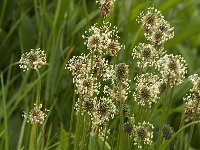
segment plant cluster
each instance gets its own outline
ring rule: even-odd
[[[184,97],[185,106],[179,130],[176,132],[168,123],[169,111],[171,104],[174,89],[186,79],[187,70],[187,66],[186,62],[182,56],[170,54],[165,50],[165,43],[174,37],[174,29],[164,18],[161,12],[151,7],[139,14],[137,22],[141,24],[147,43],[140,43],[132,49],[132,58],[136,61],[137,75],[132,79],[129,69],[130,65],[123,62],[118,62],[117,58],[118,54],[121,50],[126,50],[124,45],[120,43],[120,38],[118,32],[118,28],[105,20],[112,11],[116,0],[101,0],[96,1],[99,6],[103,21],[90,27],[82,36],[85,41],[84,44],[87,48],[89,52],[78,56],[73,56],[64,68],[70,70],[73,77],[74,89],[74,93],[69,132],[67,136],[67,149],[117,149],[121,150],[126,149],[168,149],[172,144],[172,140],[177,137],[176,144],[172,146],[178,149],[180,140],[178,133],[182,131],[186,126],[191,126],[187,148],[190,145],[193,133],[195,121],[199,119],[200,113],[200,77],[196,74],[188,76],[193,85],[189,94]],[[38,84],[34,106],[28,113],[24,112],[22,116],[32,125],[31,140],[36,140],[39,127],[39,125],[44,124],[49,110],[46,109],[42,110],[42,103],[40,99],[41,91],[41,80],[39,70],[42,66],[47,64],[45,51],[38,49],[33,49],[21,56],[19,67],[24,71],[33,69],[37,72],[38,78]],[[159,127],[154,125],[157,114],[159,119]],[[35,141],[30,142],[30,148],[34,145]],[[156,113],[160,110],[160,116]],[[72,126],[75,121],[75,127]]]

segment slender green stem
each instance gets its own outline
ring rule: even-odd
[[[72,129],[74,118],[74,114],[75,110],[74,109],[75,105],[75,101],[76,93],[74,92],[73,98],[73,102],[71,112],[70,124],[69,131],[68,144],[67,145],[70,150],[70,141]]]
[[[166,107],[165,107],[167,103],[167,99],[168,89],[167,91],[168,87],[168,83],[167,86],[167,88],[165,92],[163,103],[163,107],[162,105],[163,108],[161,114],[160,123],[160,127],[158,133],[157,148],[157,150],[160,146],[161,140],[161,129],[165,121],[165,117],[166,113],[165,115],[166,109]]]
[[[181,121],[179,126],[179,129],[182,128],[183,125],[184,125],[184,121],[183,120],[184,118],[183,117],[184,116],[184,113],[182,113],[182,115],[181,115]],[[178,148],[179,142],[180,141],[180,138],[179,138],[180,136],[177,136],[176,144],[175,144],[175,148]],[[182,135],[181,136],[182,137]],[[182,134],[182,133],[181,133]]]
[[[8,131],[9,133],[8,128],[8,124],[7,120],[8,122],[7,113],[6,98],[6,93],[3,79],[3,75],[1,72],[1,80],[2,94],[3,106],[4,120],[4,130],[5,144],[5,150],[9,150],[9,144]]]
[[[80,129],[80,126],[82,126],[82,124],[80,124],[82,114],[82,110],[83,96],[82,98],[81,96],[80,100],[79,104],[80,102],[80,107],[77,118],[76,127],[75,136],[75,140],[74,149],[77,150],[78,150],[79,144]]]
[[[40,0],[39,1],[35,0],[34,1],[34,7],[36,19],[38,30],[39,28],[38,37],[38,45],[41,45],[42,37],[42,29],[43,25],[41,19],[41,15],[40,17],[41,13],[40,15],[41,11],[41,6]],[[40,10],[38,10],[39,8]]]
[[[126,137],[128,137],[127,141],[128,139],[127,145],[127,149],[129,150],[130,148],[130,140],[129,135]]]
[[[113,66],[114,64],[114,68],[115,70],[116,60],[117,59],[116,56],[114,56],[114,61]]]
[[[138,122],[142,121],[143,120],[144,110],[145,112],[145,107],[143,106],[142,105],[139,113]]]
[[[165,117],[166,115],[165,120],[166,122],[168,118],[167,118],[169,111],[169,110],[171,106],[173,93],[174,88],[173,86],[170,92],[170,97],[168,99],[166,111],[166,114]]]
[[[116,135],[118,132],[117,127],[118,123],[117,125],[118,120],[116,119],[115,118],[113,125],[114,123],[113,131],[113,135]],[[116,147],[115,142],[115,141],[118,137],[117,138],[113,137],[112,139],[111,146],[112,144],[111,148],[114,149],[115,149],[115,145]]]
[[[3,28],[2,25],[5,12],[7,3],[7,0],[4,0],[2,9],[0,19],[0,28]]]
[[[36,105],[38,106],[40,104],[40,100],[41,88],[41,77],[39,71],[40,70],[36,70],[37,72],[38,84],[36,96]]]
[[[94,52],[92,52],[91,56],[91,60],[90,64],[91,62],[90,71],[90,76],[92,74],[93,66],[93,58],[94,60],[93,56],[94,58]]]
[[[82,138],[83,138],[82,142],[82,146],[81,149],[86,149],[87,145],[86,147],[87,143],[86,145],[87,138],[88,124],[89,120],[88,122],[88,117],[90,117],[86,114],[84,114],[84,122],[83,123],[84,125]]]
[[[194,130],[194,125],[192,125],[189,133],[189,136],[187,144],[187,149],[185,150],[189,150],[190,145],[192,138]],[[193,118],[192,122],[193,121],[194,121],[196,117],[199,105],[200,100],[198,98],[196,108],[195,107],[195,112]]]
[[[21,124],[21,129],[18,142],[17,146],[17,150],[21,150],[19,149],[21,148],[24,135],[25,128],[26,122],[26,121],[24,118],[22,125]]]
[[[120,107],[120,118],[119,131],[120,135],[119,133],[119,142],[118,140],[119,144],[119,150],[123,149],[123,143],[124,139],[122,127],[124,122],[123,115],[123,106],[122,91],[122,84],[120,81],[119,86],[119,93]]]
[[[106,125],[105,133],[103,141],[103,145],[102,149],[104,150],[106,139],[107,135],[107,131],[108,129]]]
[[[138,111],[136,118],[136,122],[139,122],[139,117],[141,112],[142,106],[140,105],[139,104],[138,108],[139,106]]]
[[[200,121],[196,121],[192,122],[184,126],[176,132],[170,140],[164,145],[163,149],[166,150],[169,144],[177,137],[180,132],[181,132],[186,128],[191,127],[189,126],[194,125],[200,123]]]
[[[97,140],[98,136],[97,138],[98,135],[94,134],[96,135],[90,135],[89,144],[88,150],[96,150],[97,149],[96,144]],[[93,133],[92,132],[92,134],[93,134]]]
[[[84,10],[86,17],[87,24],[89,24],[89,19],[87,7],[86,0],[83,0],[83,4]]]
[[[29,144],[29,149],[32,150],[37,150],[37,124],[33,124],[31,128],[31,134]]]
[[[150,121],[152,119],[154,111],[155,111],[157,104],[157,103],[153,105],[150,111],[149,115],[149,119],[148,120]]]

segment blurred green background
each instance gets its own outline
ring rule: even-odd
[[[73,91],[72,77],[69,71],[64,69],[66,62],[73,56],[88,52],[81,36],[89,27],[95,23],[102,23],[102,18],[100,15],[98,6],[94,0],[0,0],[0,61],[1,81],[0,104],[0,149],[3,144],[4,138],[8,137],[10,150],[18,149],[21,144],[26,146],[30,130],[31,125],[23,123],[22,112],[35,102],[36,78],[36,72],[33,71],[23,72],[16,66],[9,67],[13,63],[19,61],[21,55],[32,48],[40,48],[46,50],[49,65],[44,67],[40,70],[42,77],[42,102],[45,107],[52,110],[46,124],[46,128],[49,138],[49,146],[59,142],[61,123],[63,127],[68,132],[71,110]],[[175,29],[175,37],[167,42],[165,46],[168,53],[179,54],[183,56],[186,60],[188,65],[188,75],[200,72],[200,0],[128,0],[116,0],[115,6],[111,14],[106,20],[119,28],[120,43],[126,46],[125,50],[121,50],[118,56],[118,62],[125,62],[130,65],[130,73],[134,73],[134,62],[131,56],[132,50],[134,46],[141,42],[145,42],[144,36],[139,24],[136,22],[136,18],[142,10],[152,6],[162,11],[165,18]],[[189,92],[190,84],[186,81],[176,88],[173,97],[173,105],[171,110],[172,114],[169,121],[176,131],[179,125],[181,112],[183,107],[182,102],[182,97]],[[197,125],[192,144],[195,148],[200,149],[200,126]],[[8,66],[9,69],[5,70]]]

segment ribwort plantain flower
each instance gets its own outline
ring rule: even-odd
[[[96,78],[103,79],[104,81],[112,79],[114,72],[113,66],[108,64],[108,60],[104,60],[106,59],[99,56],[96,56],[96,54],[93,58],[93,63],[91,72],[93,77]],[[91,59],[89,59],[87,66],[91,69]]]
[[[100,86],[101,86],[99,82],[95,82],[97,81],[97,79],[90,76],[86,76],[85,78],[80,78],[76,79],[75,83],[76,87],[76,93],[80,95],[84,98],[89,98],[93,96],[95,94],[99,95],[97,94],[99,94],[99,90]]]
[[[174,36],[174,28],[170,26],[170,24],[166,21],[163,19],[159,19],[156,23],[155,28],[154,26],[153,30],[151,34],[148,33],[148,34],[145,33],[146,38],[154,45],[154,47],[158,48],[164,45],[165,42],[173,38]]]
[[[129,122],[125,122],[127,123],[124,123],[123,128],[125,134],[131,135],[133,130],[133,124]]]
[[[117,35],[118,33],[117,27],[114,26],[113,28],[111,25],[111,23],[105,22],[103,22],[103,25],[99,27],[95,23],[87,32],[86,30],[85,35],[81,36],[85,39],[85,43],[84,43],[90,51],[91,53],[103,55],[101,54],[108,54],[111,56],[116,56],[118,51],[122,48],[122,45],[120,45],[119,40],[120,37]]]
[[[165,42],[174,37],[174,28],[170,26],[170,24],[166,21],[161,13],[161,12],[156,9],[152,7],[151,7],[149,8],[148,8],[146,13],[142,12],[139,16],[137,20],[138,22],[142,22],[142,27],[145,33],[144,34],[148,41],[149,40],[155,48],[159,48],[163,46]]]
[[[187,72],[187,67],[186,62],[182,57],[178,55],[175,56],[171,54],[170,55],[166,55],[162,57],[158,60],[158,68],[161,74],[163,79],[172,87],[173,86],[178,85],[183,82],[183,78],[184,79]]]
[[[200,102],[199,96],[194,93],[192,93],[183,98],[183,100],[184,100],[186,104],[185,103],[184,117],[184,121],[187,123],[192,121],[194,117],[195,113],[196,110],[196,117],[199,118],[200,112],[200,107],[199,100]]]
[[[94,116],[95,119],[93,120],[109,121],[109,120],[114,118],[114,114],[115,115],[117,111],[116,107],[110,98],[102,97],[96,102]]]
[[[192,82],[193,86],[191,90],[190,91],[195,93],[200,96],[200,76],[199,78],[198,74],[194,74],[194,75],[189,76],[189,80]]]
[[[128,117],[128,116],[130,113],[130,109],[128,105],[123,105],[123,115],[124,117]]]
[[[96,100],[97,102],[97,97],[93,97],[95,98],[86,98],[84,99],[78,98],[78,100],[75,104],[74,110],[75,109],[78,113],[80,110],[82,104],[82,111],[81,113],[82,115],[87,114],[92,118],[93,114],[95,110]]]
[[[87,55],[82,54],[79,56],[75,56],[69,60],[65,67],[65,69],[69,69],[72,73],[73,77],[73,81],[74,83],[76,79],[86,77],[84,76],[90,72],[90,68],[88,66],[89,54]]]
[[[138,123],[138,125],[134,125],[133,129],[134,129],[133,133],[134,141],[134,145],[138,145],[138,148],[143,148],[142,145],[151,145],[153,137],[153,129],[154,129],[153,125],[148,122],[143,121],[145,122],[141,123]]]
[[[82,107],[83,111],[89,114],[90,115],[91,115],[94,109],[94,104],[95,106],[94,102],[95,101],[91,99],[87,99],[83,101],[83,106]]]
[[[173,137],[174,131],[173,127],[169,126],[171,125],[165,124],[164,126],[163,124],[162,132],[162,136],[166,139],[168,140],[171,139],[172,135]]]
[[[161,79],[160,79],[158,87],[160,94],[161,94],[166,91],[168,87],[167,88],[167,84],[165,80]]]
[[[120,93],[119,84],[113,83],[111,88],[107,86],[104,86],[104,94],[105,94],[112,99],[112,100],[115,104],[119,104],[121,100],[122,101],[125,102],[127,100],[128,94],[130,91],[129,92],[130,87],[128,82],[125,82],[125,83],[121,85],[121,96],[120,98]]]
[[[42,105],[41,103],[38,107],[35,103],[34,106],[29,113],[24,112],[24,114],[22,116],[26,119],[28,120],[26,121],[32,124],[43,124],[43,121],[44,123],[46,116],[47,118],[47,114],[46,113],[50,110],[45,109],[44,111],[40,110],[42,109]]]
[[[141,43],[133,49],[133,53],[132,54],[133,58],[137,58],[138,59],[137,63],[138,67],[140,67],[144,68],[148,66],[155,66],[158,59],[162,52],[157,51],[152,45],[148,44]]]
[[[95,2],[99,3],[100,7],[101,15],[104,17],[102,18],[106,18],[110,13],[113,8],[115,0],[98,0]]]
[[[26,52],[24,55],[23,53],[19,62],[20,63],[19,67],[22,69],[24,70],[22,71],[28,71],[29,69],[33,69],[37,70],[41,68],[42,66],[46,64],[46,55],[44,51],[45,50],[40,50],[40,48],[36,49],[31,49],[30,52]]]
[[[92,123],[91,127],[92,133],[97,134],[101,137],[104,137],[106,133],[106,126],[110,119],[113,119],[117,111],[116,107],[110,98],[102,97],[98,98],[100,99],[94,98],[94,108],[91,115],[91,119]]]
[[[107,51],[108,55],[112,56],[116,56],[117,53],[122,47],[118,41],[119,40],[114,40],[110,41],[110,43],[108,44]]]
[[[96,56],[93,58],[93,62],[92,75],[95,77],[103,77],[106,72],[106,70],[108,66],[108,61],[105,60],[105,58],[101,58],[101,57]],[[90,60],[91,62],[91,59]]]
[[[129,69],[128,71],[128,65],[125,64],[125,63],[121,63],[117,65],[115,69],[115,76],[117,80],[121,82],[125,82],[128,81],[128,75],[129,71],[128,73]]]
[[[106,124],[107,126],[106,122],[99,120],[97,121],[93,120],[91,126],[91,133],[89,133],[93,136],[98,135],[98,138],[102,140],[103,142],[105,137],[107,140],[109,133],[110,135],[110,129],[106,129]],[[106,134],[106,138],[105,136]]]
[[[156,75],[145,73],[147,74],[143,74],[140,76],[138,76],[134,79],[136,79],[136,90],[133,95],[134,96],[134,100],[138,103],[138,105],[151,107],[152,104],[155,103],[158,98],[159,91],[158,86],[158,76]]]
[[[138,24],[139,23],[142,22],[142,27],[145,33],[147,33],[152,32],[152,31],[154,27],[158,21],[159,19],[163,19],[164,18],[161,13],[161,12],[154,8],[155,7],[151,7],[147,9],[147,12],[141,12],[137,19]]]

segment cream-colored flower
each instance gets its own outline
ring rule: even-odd
[[[41,68],[41,66],[45,65],[46,63],[46,55],[44,51],[42,49],[41,51],[39,47],[38,49],[34,50],[36,49],[31,49],[30,52],[27,52],[21,56],[21,58],[19,62],[20,62],[20,68],[24,69],[22,70],[25,71],[31,69],[35,69],[37,70]]]

